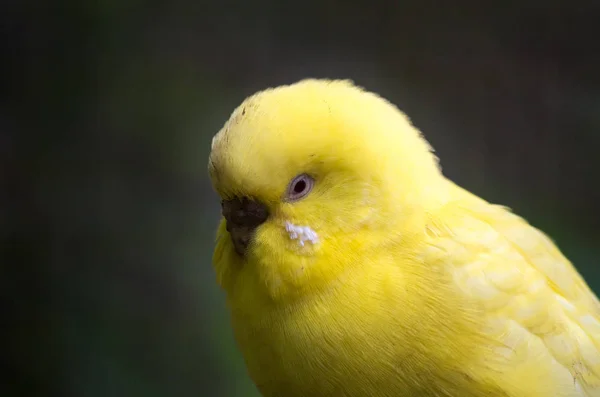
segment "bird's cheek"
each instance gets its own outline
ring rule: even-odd
[[[286,259],[290,260],[290,255],[312,256],[320,246],[321,242],[321,238],[318,231],[309,225],[282,219],[274,219],[267,222],[258,228],[255,237],[255,253],[264,257],[270,257],[277,260]]]
[[[304,225],[300,223],[297,223],[289,221],[285,221],[285,230],[290,241],[291,241],[292,245],[296,245],[301,248],[311,248],[316,246],[319,242],[319,234],[308,224]]]

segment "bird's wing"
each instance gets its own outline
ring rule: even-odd
[[[547,236],[504,207],[492,205],[462,190],[457,201],[445,208],[444,225],[434,225],[429,232],[436,234],[429,252],[447,265],[451,262],[453,278],[458,286],[489,318],[490,329],[506,348],[497,349],[498,356],[505,356],[506,367],[499,371],[510,372],[508,381],[522,384],[540,382],[540,387],[547,387],[552,396],[600,396],[600,303],[578,272]],[[519,386],[521,391],[529,389]]]

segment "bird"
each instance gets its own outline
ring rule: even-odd
[[[433,396],[456,397],[600,397],[600,304],[594,292],[550,238],[508,208],[488,202],[451,181],[442,173],[439,160],[424,136],[392,102],[347,80],[309,79],[256,92],[243,101],[213,138],[207,167],[212,186],[221,199],[221,215],[212,260],[217,282],[224,292],[234,336],[251,379],[264,397],[392,397]]]

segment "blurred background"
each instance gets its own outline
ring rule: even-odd
[[[596,1],[469,1],[383,0],[366,2],[331,0],[293,2],[262,0],[216,2],[181,0],[166,2],[126,0],[36,2],[32,0],[8,0],[1,3],[2,99],[0,110],[0,229],[3,255],[1,271],[3,367],[0,396],[159,396],[257,396],[234,344],[221,291],[216,287],[210,261],[220,204],[207,179],[206,166],[211,139],[241,100],[257,90],[310,77],[347,78],[388,98],[406,112],[436,148],[446,176],[491,201],[507,205],[552,236],[596,290],[600,290],[600,210],[600,76],[600,4]]]

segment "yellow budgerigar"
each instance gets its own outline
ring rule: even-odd
[[[243,101],[213,140],[208,169],[215,189],[222,199],[222,217],[213,259],[218,282],[226,293],[235,336],[252,379],[265,397],[379,397],[432,396],[583,397],[600,396],[600,303],[580,275],[547,236],[504,207],[490,204],[444,178],[428,143],[402,112],[385,100],[346,81],[306,80],[294,84],[262,91]]]

